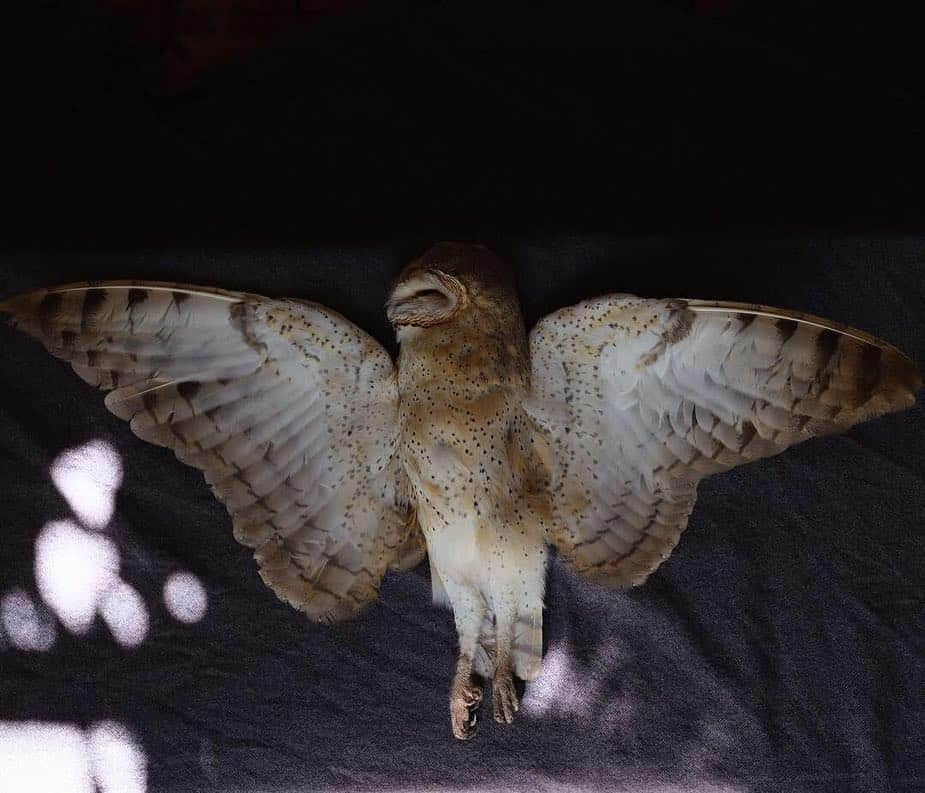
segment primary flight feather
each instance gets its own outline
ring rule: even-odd
[[[509,270],[491,252],[483,247],[441,242],[403,270],[386,307],[402,348],[396,366],[379,343],[336,312],[310,302],[166,283],[115,281],[62,286],[15,297],[0,305],[16,325],[69,363],[84,380],[109,392],[104,403],[143,439],[172,449],[179,460],[198,468],[231,515],[234,536],[253,549],[261,577],[280,597],[319,621],[347,619],[375,597],[387,569],[408,569],[429,555],[434,599],[453,608],[459,640],[459,661],[450,692],[450,721],[456,738],[472,737],[484,678],[491,678],[494,718],[509,723],[518,707],[514,678],[535,679],[542,654],[542,615],[547,545],[554,545],[575,570],[610,586],[639,585],[669,555],[686,526],[701,478],[780,452],[801,440],[846,429],[863,420],[911,406],[922,381],[916,366],[893,346],[862,332],[805,314],[751,305],[607,295],[563,309],[542,319],[527,338]]]

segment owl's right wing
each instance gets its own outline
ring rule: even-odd
[[[648,300],[626,295],[608,295],[557,311],[540,321],[530,336],[533,393],[526,406],[537,428],[537,440],[548,469],[553,518],[548,539],[577,570],[604,583],[620,586],[640,584],[668,555],[678,542],[694,504],[697,484],[703,477],[776,454],[805,439],[844,430],[863,420],[911,406],[922,381],[916,366],[896,348],[863,332],[805,314],[753,305],[681,300]]]
[[[278,596],[320,621],[347,618],[375,597],[387,566],[407,566],[423,558],[423,546],[406,500],[404,474],[395,455],[398,441],[398,394],[393,362],[381,345],[338,313],[316,304],[175,284],[147,282],[107,282],[64,286],[19,296],[0,304],[15,326],[40,340],[51,353],[71,363],[78,376],[107,391],[105,405],[144,440],[170,448],[180,460],[202,470],[210,487],[231,513],[235,538],[254,549],[262,577]]]

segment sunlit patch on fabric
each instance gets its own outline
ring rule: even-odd
[[[42,599],[68,631],[79,635],[87,632],[100,613],[117,643],[129,649],[143,643],[149,627],[148,613],[140,594],[120,577],[120,556],[115,543],[97,531],[106,527],[113,514],[116,492],[122,480],[122,465],[118,455],[109,443],[97,440],[64,452],[56,458],[49,471],[54,483],[72,508],[77,520],[58,520],[47,523],[40,531],[35,544],[35,581]],[[54,644],[55,622],[35,606],[24,592],[12,591],[5,600],[6,608],[0,617],[11,644],[20,650],[47,650]]]
[[[141,645],[147,633],[149,622],[147,610],[139,593],[128,583],[121,581],[114,586],[104,595],[100,604],[100,612],[116,641],[123,647],[132,648]]]
[[[92,726],[88,731],[88,751],[91,769],[101,793],[146,793],[147,764],[146,755],[125,726],[114,721],[105,721]]]
[[[26,791],[58,793],[144,793],[147,789],[147,760],[144,752],[127,728],[115,722],[101,722],[84,731],[75,725],[61,723],[30,721],[19,722],[7,721],[0,724],[0,793],[22,793]]]
[[[204,588],[196,576],[187,572],[178,572],[170,575],[164,585],[164,602],[169,613],[177,620],[184,623],[194,623],[202,619],[207,609],[207,595]]]
[[[95,793],[95,784],[91,775],[84,733],[74,725],[33,722],[0,722],[0,768],[4,769],[0,777],[0,793],[21,793],[25,791],[55,791],[59,793]]]
[[[95,533],[86,531],[71,521],[53,521],[44,526],[36,542],[35,565],[36,582],[43,600],[55,613],[64,626],[73,633],[82,634],[90,628],[103,596],[118,582],[119,554],[113,542]]]
[[[542,663],[541,673],[537,679],[528,684],[521,704],[525,713],[534,716],[541,716],[551,712],[561,715],[588,717],[591,713],[591,697],[593,693],[587,690],[587,676],[582,674],[577,670],[566,647],[559,645],[550,648]]]
[[[594,669],[612,669],[618,663],[622,649],[618,646],[602,647],[586,668],[579,666],[567,644],[560,643],[551,647],[544,659],[539,678],[528,684],[521,704],[525,714],[537,717],[548,716],[564,718],[611,732],[625,730],[630,727],[636,712],[636,707],[631,698],[625,695],[617,697],[603,690],[593,674]]]
[[[96,440],[76,448],[65,451],[56,458],[51,467],[51,477],[57,488],[83,525],[96,529],[104,528],[112,518],[115,507],[115,497],[123,476],[122,465],[118,454],[110,444],[101,440]]]
[[[44,608],[37,605],[25,591],[17,588],[5,593],[0,601],[0,620],[9,643],[18,649],[28,651],[47,651],[53,646],[56,636],[56,630],[54,621]]]

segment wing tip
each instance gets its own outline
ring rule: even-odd
[[[34,307],[40,303],[40,298],[46,294],[47,290],[38,290],[30,292],[13,295],[0,302],[0,314],[4,315],[4,321],[13,327],[18,327],[28,317],[34,313]]]
[[[777,321],[794,321],[814,326],[821,332],[833,332],[839,338],[870,352],[874,360],[861,358],[861,364],[871,367],[858,373],[858,390],[854,398],[860,397],[856,406],[862,418],[871,418],[877,415],[904,410],[915,404],[918,392],[923,388],[922,372],[914,361],[896,346],[877,336],[844,324],[803,312],[755,304],[689,299],[685,301],[689,309],[698,313],[729,313],[734,312]],[[855,411],[849,411],[851,417]]]
[[[882,403],[885,412],[894,412],[908,409],[916,403],[918,394],[923,388],[923,379],[921,370],[913,360],[895,347],[889,346],[883,348],[881,370],[879,380],[870,401],[874,403]]]

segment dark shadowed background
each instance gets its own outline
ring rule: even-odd
[[[487,241],[515,264],[527,325],[555,308],[607,291],[751,301],[810,311],[877,333],[925,363],[925,260],[920,29],[910,17],[880,7],[857,12],[827,4],[637,2],[605,13],[592,4],[490,3],[142,3],[14,3],[3,36],[4,159],[0,297],[37,286],[95,277],[171,280],[313,299],[339,310],[395,350],[382,308],[390,281],[409,258],[441,236]],[[604,592],[553,563],[548,584],[547,660],[513,727],[484,722],[476,742],[461,745],[450,736],[445,702],[457,641],[449,613],[430,606],[426,569],[386,579],[381,601],[345,627],[315,627],[267,590],[198,473],[138,440],[66,366],[4,326],[0,335],[0,791],[45,790],[26,775],[72,767],[101,780],[98,730],[112,724],[148,791],[483,790],[625,790],[633,793],[922,790],[925,771],[924,417],[920,406],[708,481],[679,549],[643,588],[625,593]],[[112,516],[100,527],[71,528],[91,548],[114,547],[121,580],[135,592],[112,629],[101,615],[86,629],[67,626],[97,563],[79,544],[52,547],[56,522],[78,518],[49,473],[62,453],[98,440],[110,446],[124,471]],[[196,622],[179,621],[163,586],[178,572],[200,581],[208,608]]]

